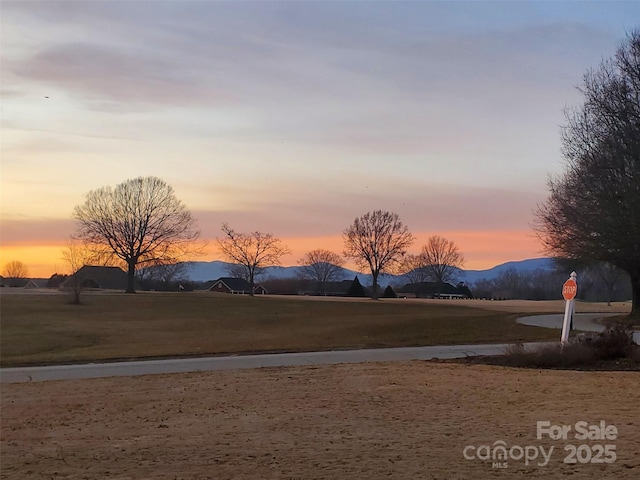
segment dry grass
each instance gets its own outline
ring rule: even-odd
[[[460,305],[471,306],[475,308],[483,308],[491,310],[525,314],[563,313],[565,308],[565,300],[547,300],[543,301],[523,300],[505,300],[501,301],[489,300],[479,300],[471,299],[469,300],[456,300]],[[607,313],[630,314],[632,305],[630,302],[613,302],[610,306],[603,302],[586,302],[577,300],[575,303],[576,309],[576,313]],[[430,302],[442,304],[451,300],[430,300]]]
[[[402,363],[279,368],[121,378],[3,385],[1,396],[2,417],[1,462],[3,479],[36,479],[65,478],[71,480],[107,478],[168,480],[179,479],[363,479],[468,479],[511,478],[584,480],[593,478],[628,480],[640,478],[640,421],[637,413],[640,400],[637,373],[545,371],[415,361]],[[547,467],[510,460],[506,469],[493,469],[490,463],[462,458],[465,445],[490,445],[501,439],[509,445],[555,447]],[[536,439],[536,422],[546,420],[554,424],[574,425],[578,421],[613,424],[618,428],[618,438],[612,442]],[[616,445],[617,461],[612,464],[563,464],[565,444],[591,444],[608,443]]]
[[[550,343],[537,346],[531,349],[525,349],[522,344],[514,344],[507,348],[505,355],[482,358],[466,358],[466,362],[485,362],[495,365],[514,366],[532,368],[566,368],[589,369],[618,370],[633,370],[640,371],[640,346],[635,345],[632,326],[619,323],[609,325],[603,332],[589,332],[574,336],[568,344]]]
[[[83,306],[69,305],[64,295],[6,294],[0,296],[2,312],[1,337],[1,361],[3,366],[36,363],[51,363],[110,359],[268,351],[296,351],[476,343],[504,343],[556,339],[557,331],[515,324],[517,308],[505,311],[491,310],[486,304],[460,301],[356,300],[237,296],[195,292],[191,293],[83,294]]]
[[[0,444],[0,477],[10,479],[96,479],[100,478],[172,480],[179,479],[355,479],[412,478],[449,480],[503,478],[556,479],[611,478],[629,480],[640,477],[640,444],[638,372],[586,372],[520,369],[488,366],[416,361],[410,362],[276,368],[3,385],[0,394],[2,425]],[[461,302],[393,301],[336,301],[283,298],[258,298],[202,295],[87,295],[85,306],[68,306],[63,298],[28,295],[2,296],[2,355],[20,359],[114,355],[120,352],[190,352],[198,346],[212,349],[245,346],[288,345],[303,346],[419,342],[485,338],[557,337],[557,331],[516,325],[514,319],[524,308],[500,302],[490,303],[505,310]],[[536,439],[536,421],[570,425],[583,420],[595,425],[602,421],[617,426],[616,459],[614,464],[564,464],[566,444],[595,446],[599,441]],[[549,465],[510,460],[506,469],[493,469],[491,463],[463,458],[465,446],[491,445],[501,439],[509,445],[555,447]],[[526,313],[546,313],[547,309],[528,305]]]

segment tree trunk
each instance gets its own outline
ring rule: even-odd
[[[629,271],[630,276],[631,280],[632,292],[632,307],[631,316],[637,319],[640,319],[640,267],[638,267],[633,271]]]
[[[127,281],[127,285],[125,293],[136,293],[135,290],[135,269],[136,263],[132,261],[129,261],[128,264]]]
[[[249,294],[252,298],[254,295],[254,276],[253,272],[250,272],[249,276],[249,280],[250,288]]]
[[[372,299],[378,299],[378,278],[379,272],[377,271],[372,271],[372,278],[373,282],[372,289]]]
[[[436,284],[436,298],[438,298],[438,300],[441,296],[443,284],[444,283],[440,280],[438,280]]]
[[[72,304],[77,305],[81,303],[80,301],[81,287],[77,285],[74,285],[73,290],[73,297]]]
[[[72,273],[72,276],[70,277],[72,294],[71,304],[76,305],[80,305],[80,297],[83,286],[84,279],[79,278],[78,271]]]

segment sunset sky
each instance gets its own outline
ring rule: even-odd
[[[88,191],[138,176],[155,175],[167,181],[198,219],[203,238],[211,240],[207,253],[195,260],[222,259],[213,246],[223,221],[239,231],[258,230],[280,236],[293,252],[282,261],[291,266],[307,251],[320,247],[342,252],[341,232],[358,216],[377,208],[397,212],[418,239],[413,249],[416,253],[429,236],[437,233],[457,243],[466,258],[465,268],[482,270],[507,261],[541,256],[541,246],[531,230],[534,209],[547,197],[546,179],[563,171],[560,136],[564,107],[581,104],[578,86],[585,71],[611,55],[640,19],[640,2],[347,2],[81,1],[67,2],[1,1],[1,264],[20,259],[35,277],[68,270],[60,251],[74,228],[71,213]]]

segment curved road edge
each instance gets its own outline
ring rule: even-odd
[[[620,314],[594,313],[581,313],[574,315],[574,329],[589,332],[599,332],[604,331],[606,327],[601,321],[607,317],[618,316]],[[518,318],[516,322],[525,325],[548,328],[553,328],[561,330],[564,318],[564,314],[549,314],[545,315],[536,315]],[[640,331],[634,331],[634,341],[640,345]]]
[[[501,355],[510,344],[479,344],[477,345],[456,345],[332,351],[270,354],[242,355],[215,357],[185,358],[85,364],[6,368],[0,369],[0,383],[14,383],[127,376],[196,372],[254,368],[355,363],[463,358],[468,356],[491,355]],[[562,314],[528,316],[517,319],[517,323],[539,327],[561,329],[563,318]],[[586,331],[601,331],[605,328],[599,321],[611,314],[575,314],[574,325],[576,329]],[[531,348],[542,343],[526,343],[525,348]],[[640,344],[640,332],[635,332],[634,339]]]
[[[478,345],[457,345],[332,351],[271,354],[241,355],[229,356],[137,361],[32,367],[0,368],[0,383],[36,382],[58,380],[95,378],[193,372],[271,367],[314,365],[322,365],[351,363],[401,361],[462,358],[469,356],[488,355],[501,355],[509,344],[482,344]],[[537,343],[530,343],[531,347]]]

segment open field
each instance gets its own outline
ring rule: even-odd
[[[515,324],[515,318],[524,313],[562,312],[562,302],[511,302],[406,300],[332,299],[314,297],[236,296],[208,293],[142,293],[135,295],[96,293],[83,295],[83,305],[69,305],[65,295],[3,293],[1,297],[1,362],[3,366],[150,357],[256,352],[299,351],[477,343],[502,343],[556,339],[556,331]],[[606,307],[606,313],[626,306]],[[579,307],[593,311],[601,305]]]
[[[282,368],[4,385],[1,392],[2,422],[1,458],[2,478],[23,479],[226,479],[437,479],[527,478],[532,479],[640,479],[640,431],[638,373],[519,370],[501,367],[416,361],[412,362]],[[538,465],[541,455],[526,466],[524,460],[507,459],[507,469],[493,469],[491,463],[462,457],[465,446],[493,445],[499,439],[512,446],[554,448],[547,465]],[[616,426],[618,433],[615,440],[575,440],[573,429],[567,440],[536,439],[536,422],[547,420],[554,424],[573,425],[579,421]],[[599,444],[615,445],[616,461],[610,464],[564,464],[566,445]]]
[[[3,384],[0,394],[2,429],[0,444],[0,478],[15,479],[277,479],[380,479],[385,478],[460,479],[508,478],[635,479],[640,475],[640,426],[637,413],[640,395],[637,372],[587,372],[516,369],[494,366],[417,361],[277,368],[15,384]],[[236,351],[293,350],[451,343],[557,339],[558,331],[515,324],[515,318],[524,314],[557,312],[562,303],[395,300],[381,301],[267,297],[252,298],[210,294],[105,294],[85,295],[85,306],[70,306],[63,295],[2,295],[2,361],[16,363]],[[536,421],[574,426],[577,421],[614,425],[619,433],[614,440],[595,441],[536,439]],[[506,468],[492,468],[491,462],[464,458],[464,447],[492,446],[502,440],[509,447],[554,449],[545,465],[541,455],[526,464],[524,459],[507,459]],[[564,464],[566,445],[594,447],[603,444],[615,445],[616,462],[605,464]],[[625,312],[625,305],[608,307],[581,305],[579,311]]]

